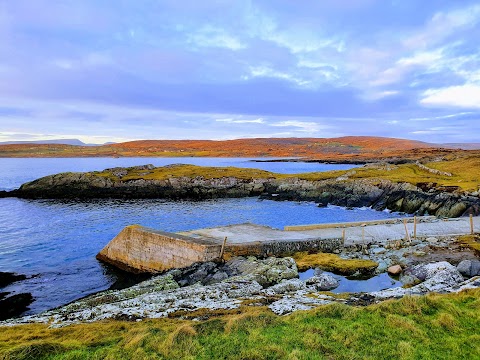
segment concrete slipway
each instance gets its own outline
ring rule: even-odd
[[[292,252],[314,250],[328,252],[340,250],[345,246],[369,244],[378,244],[385,245],[390,242],[416,237],[422,239],[430,237],[445,237],[468,234],[472,231],[480,233],[480,217],[467,218],[439,219],[432,217],[402,218],[379,221],[293,226],[280,230],[253,224],[242,224],[196,230],[178,233],[168,233],[139,226],[129,226],[122,230],[97,256],[100,259],[129,270],[139,272],[159,272],[174,268],[186,267],[196,262],[210,261],[218,259],[224,251],[227,256],[246,255],[263,256],[280,255]]]

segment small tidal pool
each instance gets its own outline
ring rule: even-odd
[[[344,276],[325,271],[322,273],[328,274],[339,280],[339,286],[330,291],[334,293],[349,293],[372,292],[379,291],[391,288],[401,287],[402,283],[390,277],[386,272],[369,278],[349,277]],[[315,269],[310,269],[303,272],[299,272],[299,278],[302,280],[307,280],[315,275]]]

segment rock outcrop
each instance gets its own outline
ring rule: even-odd
[[[200,176],[191,177],[185,176],[161,178],[149,177],[156,168],[149,165],[132,168],[116,168],[100,173],[65,173],[49,176],[24,184],[17,190],[1,193],[0,197],[11,196],[36,199],[53,198],[73,198],[77,199],[100,198],[153,198],[198,200],[216,198],[260,196],[265,199],[279,200],[314,201],[323,205],[329,204],[347,207],[371,207],[377,210],[387,210],[424,215],[434,215],[444,217],[456,217],[468,214],[480,215],[480,197],[431,189],[424,189],[408,183],[395,183],[387,180],[375,179],[359,179],[353,180],[348,177],[316,181],[301,179],[293,177],[280,178],[258,177],[252,178],[231,176],[211,178]],[[131,169],[135,169],[136,177],[125,176]]]

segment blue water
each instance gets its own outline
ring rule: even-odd
[[[400,287],[403,285],[400,281],[394,279],[387,274],[389,273],[384,273],[365,279],[359,279],[351,278],[329,272],[323,272],[330,275],[339,281],[339,286],[331,291],[331,292],[339,294],[340,293],[353,293],[372,292],[379,291],[391,288]],[[314,276],[314,269],[310,269],[299,274],[299,279],[305,280]]]
[[[201,228],[248,222],[280,228],[286,225],[348,221],[359,221],[392,217],[399,215],[365,209],[346,210],[339,207],[320,208],[310,202],[278,202],[253,198],[209,200],[200,202],[152,200],[97,200],[89,201],[27,200],[12,198],[0,199],[0,271],[10,271],[36,276],[28,280],[15,283],[0,291],[31,292],[36,299],[28,313],[35,313],[64,304],[91,293],[106,289],[118,279],[120,274],[95,259],[95,255],[126,225],[137,224],[167,231],[183,231]],[[152,163],[159,165],[169,163],[166,159],[96,159],[0,159],[0,166],[4,171],[0,178],[0,188],[18,187],[22,182],[53,173],[65,171],[87,171],[108,167]],[[193,159],[208,165],[272,165],[268,163],[250,163],[243,159]],[[292,172],[303,171],[312,164],[293,163],[280,163],[282,172]],[[313,164],[317,172],[321,170],[321,164]],[[175,164],[179,159],[168,159]],[[191,159],[182,158],[182,163]]]
[[[161,158],[140,157],[136,158],[18,158],[0,158],[0,169],[2,169],[0,176],[0,190],[12,190],[19,187],[23,183],[48,175],[64,172],[78,172],[102,170],[107,168],[118,167],[124,167],[148,164],[152,164],[156,166],[162,166],[179,163],[206,166],[233,166],[245,168],[255,168],[280,173],[298,173],[335,170],[345,170],[358,166],[358,165],[291,162],[254,162],[255,158],[203,158],[195,157]]]

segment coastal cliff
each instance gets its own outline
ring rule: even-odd
[[[371,207],[377,210],[399,211],[413,214],[455,217],[470,214],[478,215],[480,211],[480,199],[477,191],[466,191],[458,186],[449,186],[437,185],[435,177],[444,176],[427,173],[419,180],[430,180],[429,182],[393,181],[386,176],[382,176],[381,171],[394,173],[405,170],[392,169],[388,163],[373,168],[359,168],[355,170],[292,175],[278,174],[256,169],[222,168],[213,168],[188,165],[174,165],[163,167],[148,165],[125,168],[112,168],[99,172],[77,173],[63,173],[44,177],[22,185],[18,190],[1,193],[0,197],[13,196],[30,199],[77,199],[110,198],[139,199],[150,198],[199,200],[218,198],[233,198],[259,196],[264,199],[302,201],[313,201],[322,206],[329,204],[348,207]],[[373,172],[374,176],[367,176]]]

